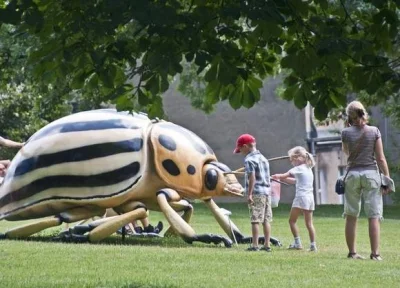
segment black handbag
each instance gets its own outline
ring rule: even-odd
[[[343,195],[345,192],[345,178],[339,177],[341,178],[337,179],[335,187],[335,192],[339,195]],[[346,175],[347,177],[347,172]]]
[[[339,195],[343,195],[345,192],[345,181],[349,172],[351,165],[349,165],[346,172],[345,176],[340,176],[337,180],[335,186],[335,192]],[[356,156],[359,152],[359,148],[361,143],[361,141],[365,134],[365,127],[361,136],[358,141],[356,149]]]

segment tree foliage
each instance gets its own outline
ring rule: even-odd
[[[132,109],[135,101],[148,109],[149,115],[159,115],[163,112],[161,94],[168,89],[171,77],[183,72],[183,61],[196,66],[196,74],[201,76],[204,81],[203,104],[198,104],[206,110],[219,101],[228,101],[233,108],[250,107],[260,99],[260,89],[264,78],[277,72],[285,71],[283,83],[285,88],[282,97],[302,109],[310,101],[319,120],[325,118],[331,109],[345,105],[347,93],[364,91],[375,103],[381,103],[389,99],[395,99],[400,86],[398,48],[399,9],[400,1],[396,0],[342,1],[314,0],[256,0],[252,1],[232,0],[105,0],[89,1],[67,0],[16,0],[0,1],[0,22],[16,25],[18,32],[34,36],[37,42],[28,49],[26,67],[32,77],[44,85],[54,85],[62,80],[69,90],[77,91],[83,95],[98,95],[98,100],[116,102],[118,109]]]

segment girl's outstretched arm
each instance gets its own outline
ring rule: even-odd
[[[288,184],[295,184],[296,182],[295,178],[288,172],[281,174],[275,174],[270,177],[277,180],[280,180]]]

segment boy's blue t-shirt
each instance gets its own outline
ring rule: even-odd
[[[270,195],[270,174],[269,163],[267,159],[257,150],[250,153],[246,156],[244,160],[245,172],[245,190],[247,194],[248,192],[249,178],[249,174],[253,172],[255,173],[255,183],[253,191],[253,195]]]

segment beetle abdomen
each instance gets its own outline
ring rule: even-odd
[[[79,113],[62,118],[46,126],[33,135],[13,160],[2,185],[0,196],[0,219],[16,213],[45,201],[52,202],[75,200],[84,202],[113,197],[129,190],[135,185],[140,178],[144,169],[147,150],[146,143],[145,127],[150,124],[150,119],[101,110]],[[61,207],[58,202],[57,207]]]

